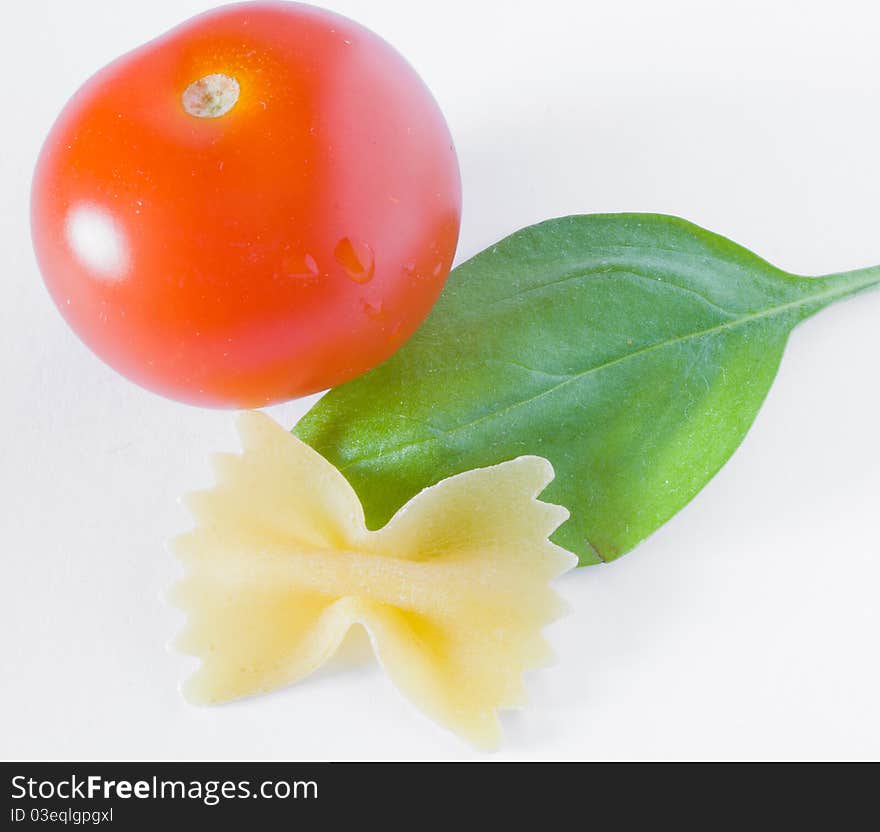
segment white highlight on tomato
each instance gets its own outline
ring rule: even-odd
[[[116,221],[105,211],[93,205],[80,205],[71,210],[67,218],[66,229],[67,239],[76,257],[91,270],[103,278],[116,280],[123,277],[128,265],[128,248],[123,234]]]

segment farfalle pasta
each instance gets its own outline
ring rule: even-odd
[[[575,557],[546,539],[567,518],[567,510],[535,499],[553,478],[552,466],[542,458],[529,456],[451,477],[413,497],[383,529],[367,530],[360,501],[342,474],[321,456],[263,414],[252,412],[239,417],[243,454],[216,458],[217,486],[188,498],[197,527],[175,541],[175,550],[186,568],[172,598],[189,617],[177,647],[202,659],[200,669],[185,683],[185,696],[197,703],[217,703],[275,689],[309,675],[333,654],[353,624],[364,625],[377,656],[397,687],[428,715],[480,747],[493,747],[500,739],[497,709],[518,706],[523,700],[522,672],[545,664],[550,654],[540,629],[561,614],[564,606],[548,582],[577,564]]]

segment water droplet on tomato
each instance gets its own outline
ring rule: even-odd
[[[320,270],[315,258],[308,254],[303,255],[293,255],[289,256],[285,259],[284,266],[287,275],[293,278],[308,280],[317,279],[320,275]]]
[[[403,270],[408,276],[413,277],[417,277],[417,264],[413,259],[403,264]]]
[[[435,266],[432,271],[433,276],[437,277],[441,274],[444,265],[442,261],[439,261]]]
[[[383,306],[380,301],[373,302],[362,299],[361,304],[363,309],[368,318],[375,320],[379,320],[384,317]]]
[[[340,240],[335,249],[334,254],[337,261],[344,269],[349,277],[357,283],[367,283],[373,278],[375,270],[375,260],[373,252],[370,246],[357,238],[345,237]]]

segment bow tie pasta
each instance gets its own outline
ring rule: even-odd
[[[177,646],[201,659],[201,667],[187,682],[184,693],[195,703],[215,703],[272,690],[310,674],[332,655],[354,623],[366,628],[376,655],[397,687],[431,717],[480,747],[493,747],[501,739],[496,710],[516,706],[523,700],[522,672],[545,663],[550,654],[540,630],[564,610],[548,581],[575,566],[576,558],[546,539],[567,518],[567,510],[535,499],[554,477],[550,463],[533,455],[451,477],[417,495],[380,530],[367,530],[360,501],[342,474],[320,455],[263,414],[250,411],[239,418],[244,453],[216,458],[217,486],[188,498],[197,528],[175,540],[175,549],[185,567],[185,578],[175,587],[174,600],[189,617]]]

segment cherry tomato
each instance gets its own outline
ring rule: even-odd
[[[338,15],[300,4],[257,2],[224,7],[199,16],[115,61],[88,81],[72,98],[51,130],[37,163],[32,192],[32,232],[39,265],[52,297],[71,327],[106,362],[139,384],[173,398],[209,406],[260,406],[321,390],[357,376],[387,358],[414,332],[440,293],[453,259],[459,229],[461,200],[458,165],[448,129],[432,95],[409,65],[377,35]]]

